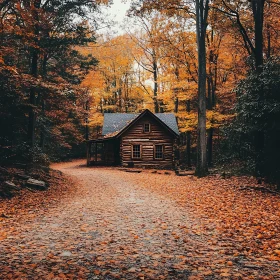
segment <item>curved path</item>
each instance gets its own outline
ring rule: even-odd
[[[199,226],[199,222],[193,218],[188,216],[187,209],[183,208],[167,195],[154,192],[148,188],[146,184],[155,184],[160,180],[173,180],[174,175],[156,174],[146,171],[139,173],[129,173],[113,168],[88,168],[81,166],[81,162],[55,164],[53,168],[60,170],[74,181],[77,187],[55,203],[44,205],[37,209],[31,209],[16,226],[18,233],[0,242],[0,279],[178,279],[251,279],[238,274],[238,266],[230,262],[225,264],[218,260],[221,248],[210,242],[211,236],[211,229],[204,233],[198,233],[194,230]],[[211,262],[215,259],[215,265]]]

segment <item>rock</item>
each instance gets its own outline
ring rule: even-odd
[[[10,190],[19,190],[21,189],[14,184],[14,183],[9,181],[5,181],[4,184],[4,188]]]
[[[136,272],[136,268],[134,267],[132,267],[128,269],[128,272],[132,273]]]
[[[43,181],[41,181],[37,180],[30,178],[26,181],[28,182],[26,183],[29,187],[34,188],[40,190],[46,190],[47,188],[46,183]]]
[[[26,180],[30,179],[30,176],[22,173],[18,173],[16,174],[19,179]]]
[[[71,257],[72,255],[73,254],[69,251],[64,251],[59,255],[62,257]]]

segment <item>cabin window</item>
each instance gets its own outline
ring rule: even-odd
[[[133,145],[132,148],[132,158],[139,159],[141,158],[141,145]]]
[[[144,133],[149,133],[150,131],[150,124],[149,123],[145,123],[144,126]]]
[[[164,155],[164,149],[163,145],[155,145],[154,151],[154,155],[155,159],[163,159]]]

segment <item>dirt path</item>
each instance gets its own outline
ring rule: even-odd
[[[275,264],[268,268],[266,263],[261,266],[257,265],[245,266],[240,261],[232,262],[234,242],[223,243],[216,239],[216,230],[209,226],[200,231],[204,226],[202,222],[191,214],[188,208],[163,192],[155,192],[148,184],[154,185],[165,180],[177,180],[174,175],[152,174],[147,171],[139,174],[135,173],[128,173],[112,168],[88,168],[79,166],[80,162],[53,165],[55,168],[72,177],[78,186],[75,190],[62,198],[58,203],[54,203],[35,209],[31,209],[22,220],[12,222],[17,234],[11,235],[0,243],[0,279],[69,279],[275,279],[277,269],[271,272]],[[264,269],[261,274],[258,269]]]

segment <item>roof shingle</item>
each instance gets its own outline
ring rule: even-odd
[[[104,121],[102,133],[103,136],[115,136],[121,131],[130,123],[141,114],[123,113],[105,113],[104,116]],[[153,114],[158,118],[165,124],[173,131],[179,136],[179,132],[177,123],[175,115],[172,113],[155,113],[157,114]]]

